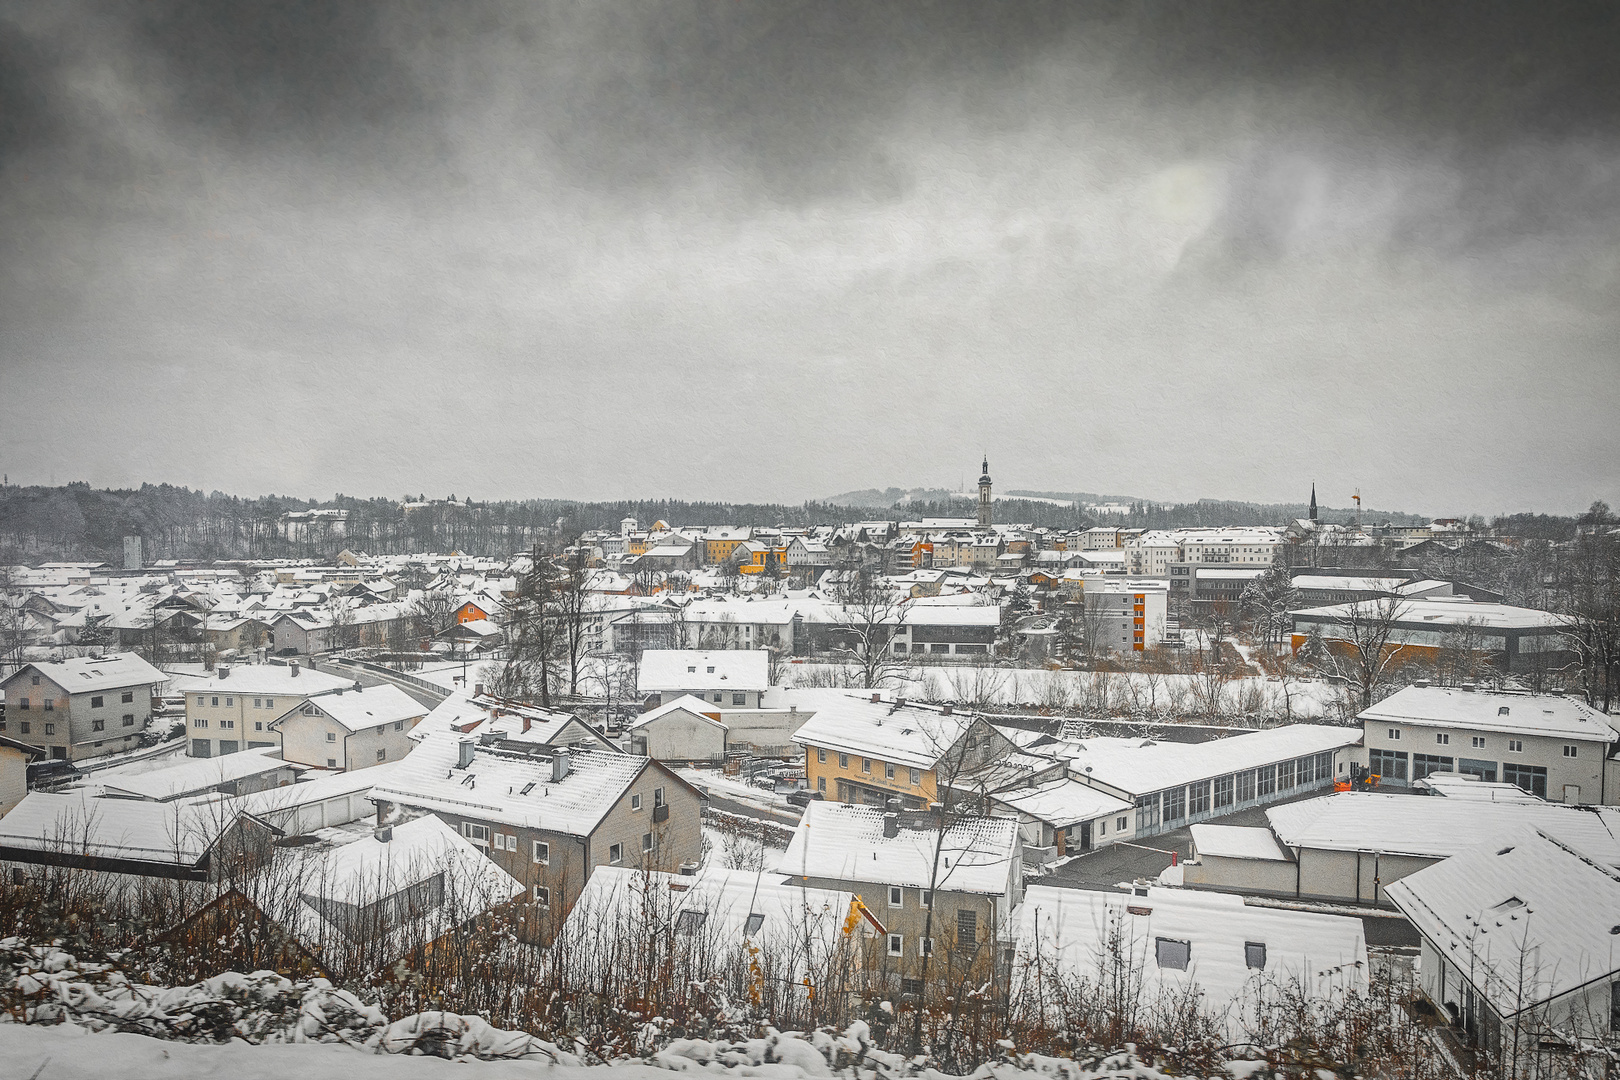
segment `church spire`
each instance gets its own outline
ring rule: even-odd
[[[979,498],[977,520],[977,525],[982,528],[988,528],[992,523],[992,481],[989,474],[987,454],[982,465],[982,472],[978,482],[979,490]]]
[[[1318,510],[1315,486],[1313,481],[1312,485],[1308,516],[1310,520],[1314,522],[1318,519]]]

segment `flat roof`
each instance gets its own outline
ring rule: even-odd
[[[1269,828],[1233,826],[1204,823],[1198,823],[1189,827],[1196,856],[1239,858],[1268,861],[1289,861],[1289,854],[1279,845]]]
[[[1283,761],[1354,745],[1362,740],[1362,729],[1308,724],[1295,724],[1198,743],[1163,742],[1140,738],[1092,737],[1050,750],[1069,761],[1069,772],[1078,778],[1087,772],[1098,782],[1136,796]]]

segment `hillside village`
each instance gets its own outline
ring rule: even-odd
[[[1394,971],[1410,985],[1401,1005],[1459,1060],[1513,1061],[1517,1071],[1604,1059],[1620,1025],[1620,954],[1602,944],[1620,907],[1620,720],[1606,711],[1614,669],[1591,649],[1592,611],[1522,607],[1463,576],[1425,573],[1436,545],[1469,543],[1511,558],[1512,539],[1467,536],[1454,521],[1383,531],[1304,518],[1287,527],[1059,531],[997,522],[987,462],[975,519],[878,520],[804,529],[623,523],[510,559],[448,554],[143,566],[134,540],[125,566],[63,562],[9,567],[0,747],[0,858],[12,904],[75,872],[145,927],[116,945],[160,950],[175,970],[225,964],[364,981],[407,961],[430,971],[450,940],[491,925],[571,985],[608,997],[650,923],[672,926],[676,943],[712,933],[770,955],[773,1009],[806,1008],[794,987],[836,984],[849,999],[921,1003],[981,983],[1013,997],[1126,957],[1147,996],[1197,986],[1210,1024],[1235,1040],[1259,1020],[1254,977],[1285,981],[1318,1005],[1353,1000]],[[1612,575],[1616,536],[1611,522],[1562,544],[1571,563],[1599,551]],[[1321,550],[1378,546],[1387,571],[1324,567]],[[680,962],[724,976],[738,957],[687,951]],[[200,955],[176,958],[175,942],[212,942]],[[177,887],[154,912],[152,884]]]

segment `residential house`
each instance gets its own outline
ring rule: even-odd
[[[44,758],[46,752],[39,747],[0,734],[0,816],[4,816],[28,794],[27,766],[30,762]]]
[[[371,794],[382,824],[425,812],[438,816],[525,885],[530,906],[525,932],[535,940],[549,941],[597,867],[623,866],[672,871],[701,857],[701,807],[706,797],[666,767],[648,758],[590,749],[535,751],[504,749],[455,732],[430,734]]]
[[[717,762],[724,760],[727,748],[728,727],[722,722],[717,706],[691,695],[683,695],[642,714],[630,727],[631,746],[634,753],[662,761]]]
[[[853,892],[885,928],[881,945],[868,960],[869,969],[894,982],[900,992],[919,993],[923,987],[925,958],[933,978],[949,984],[976,973],[982,982],[1010,949],[1009,917],[1022,899],[1022,872],[1019,831],[1014,821],[984,817],[949,817],[930,811],[889,813],[866,807],[810,802],[778,867],[791,881],[812,888]]]
[[[678,649],[666,650],[650,649],[642,653],[638,677],[638,691],[649,707],[656,707],[664,701],[689,694],[711,703],[741,708],[759,708],[761,694],[769,688],[769,657],[764,649],[707,651]]]
[[[319,768],[357,770],[388,761],[397,761],[412,750],[411,730],[426,716],[428,709],[398,687],[386,684],[365,688],[356,682],[349,691],[341,688],[307,696],[298,706],[285,711],[267,726],[280,735],[283,759]]]
[[[0,733],[46,751],[52,759],[77,761],[132,748],[151,718],[152,697],[166,676],[133,653],[26,663],[0,683],[6,703]]]
[[[274,748],[281,746],[281,735],[272,723],[287,712],[301,706],[310,695],[330,692],[352,685],[352,678],[306,668],[295,661],[288,664],[217,664],[212,674],[172,674],[173,689],[184,697],[189,756],[213,759],[248,749]]]

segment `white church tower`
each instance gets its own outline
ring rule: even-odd
[[[989,528],[992,523],[992,482],[988,469],[987,455],[983,462],[981,475],[978,482],[979,492],[977,524],[980,528]]]

